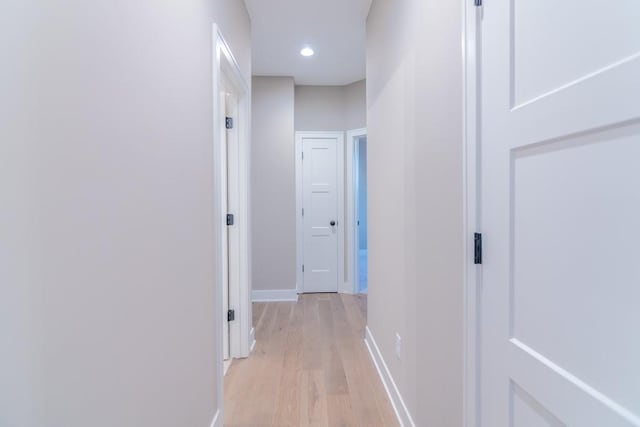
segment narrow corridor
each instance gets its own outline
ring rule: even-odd
[[[250,358],[234,360],[224,380],[225,425],[234,426],[274,425],[281,426],[325,425],[332,426],[394,426],[398,425],[392,408],[363,340],[366,321],[366,295],[302,294],[298,302],[254,303],[253,313],[257,344]]]

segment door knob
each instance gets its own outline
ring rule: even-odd
[[[333,226],[337,225],[336,224],[336,221],[332,220],[331,222],[330,220],[330,225]]]

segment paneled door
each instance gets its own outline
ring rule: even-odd
[[[338,141],[337,137],[303,137],[302,142],[302,189],[303,259],[303,292],[307,293],[320,292],[338,292],[338,261],[339,227],[343,226],[338,222],[338,166],[339,160]]]
[[[484,245],[480,310],[480,418],[482,427],[586,426],[603,427],[640,426],[640,3],[636,0],[535,0],[485,0],[481,30],[481,164],[480,211]]]

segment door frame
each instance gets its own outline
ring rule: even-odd
[[[463,424],[467,427],[476,427],[480,423],[480,328],[482,272],[482,266],[474,264],[474,233],[481,232],[479,179],[480,167],[479,145],[480,141],[480,114],[481,110],[480,75],[481,38],[479,33],[482,16],[482,6],[476,6],[472,0],[462,0],[463,4],[462,36],[463,44],[463,130],[464,134],[463,149],[463,193],[464,283],[463,295],[464,313]]]
[[[236,208],[230,200],[237,182],[236,166],[237,162],[237,152],[229,153],[233,144],[237,145],[237,141],[231,141],[232,136],[228,130],[221,129],[221,151],[220,174],[221,178],[220,185],[221,192],[219,200],[219,206],[220,212],[233,212]],[[222,293],[223,313],[230,308],[230,297],[229,290],[238,283],[231,283],[231,272],[237,272],[237,258],[233,252],[232,247],[237,247],[237,233],[233,233],[232,229],[222,227],[221,232],[221,251],[220,255],[222,262],[219,270],[222,277]],[[222,73],[218,96],[225,116],[237,117],[237,108],[235,88],[228,80],[224,72]],[[223,321],[223,356],[225,375],[232,359],[230,346],[231,341],[231,323]]]
[[[337,202],[338,216],[337,220],[338,240],[338,284],[337,288],[338,292],[343,293],[345,288],[344,271],[344,249],[345,231],[344,198],[345,183],[344,174],[344,131],[299,131],[295,133],[295,171],[296,193],[296,289],[299,294],[304,292],[302,267],[304,258],[303,254],[304,244],[304,236],[302,212],[303,203],[302,160],[302,144],[304,138],[317,138],[336,139],[338,156],[336,189],[337,193]]]
[[[217,380],[216,380],[218,407],[222,411],[224,366],[223,359],[223,334],[224,318],[222,297],[224,283],[223,266],[227,261],[236,273],[229,282],[229,306],[236,310],[236,320],[230,324],[230,358],[248,357],[255,341],[251,321],[251,308],[250,295],[251,281],[249,258],[250,249],[249,210],[250,96],[250,90],[230,49],[217,25],[212,23],[212,42],[213,156],[214,173],[213,178],[214,213],[213,224],[215,252],[214,269],[215,307],[214,316]],[[226,225],[226,212],[222,211],[222,197],[226,197],[226,191],[221,187],[225,181],[221,173],[227,169],[237,177],[238,204],[235,214],[236,244],[228,260],[224,255],[226,251],[221,233]],[[227,132],[225,122],[221,114],[223,108],[220,96],[223,74],[226,81],[232,85],[236,96],[237,116],[234,121],[237,131],[233,135],[234,143],[237,143],[236,157],[228,162],[226,169],[223,162],[227,162],[223,147],[223,135]]]
[[[363,137],[367,136],[367,128],[361,128],[347,131],[346,146],[346,201],[347,211],[346,230],[348,230],[346,242],[347,254],[347,267],[348,277],[351,283],[346,282],[344,288],[344,293],[358,294],[359,290],[359,273],[358,268],[359,254],[357,218],[358,216],[356,191],[358,190],[357,185],[357,179],[356,156],[358,156],[359,139]]]
[[[463,293],[464,321],[463,388],[463,426],[468,427],[475,427],[479,425],[480,417],[480,343],[482,267],[474,263],[474,232],[481,232],[480,192],[479,188],[481,128],[481,98],[480,87],[481,38],[480,34],[483,6],[476,6],[474,1],[462,0],[463,19],[461,28],[463,44],[463,169],[463,236],[464,276]]]

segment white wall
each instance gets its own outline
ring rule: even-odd
[[[345,90],[344,86],[295,86],[295,131],[338,131],[345,130],[344,112],[345,108]]]
[[[254,290],[296,289],[296,214],[294,114],[294,80],[289,77],[253,77],[252,124],[252,245],[253,249],[252,266],[252,281]]]
[[[295,86],[295,131],[343,131],[362,128],[366,127],[366,85],[364,80],[345,86]]]
[[[14,427],[209,426],[216,409],[214,331],[214,279],[212,152],[211,23],[219,22],[247,78],[251,78],[250,21],[242,2],[234,0],[135,1],[125,0],[53,0],[44,2],[5,1],[0,16],[0,186],[0,360],[0,425]]]
[[[461,45],[462,2],[445,2],[433,0],[374,0],[367,24],[368,185],[369,221],[369,292],[368,324],[417,426],[462,426],[463,313],[463,242],[462,85],[462,56]],[[394,349],[396,331],[402,336],[402,357],[396,357]]]
[[[345,118],[344,129],[348,130],[365,128],[367,123],[366,110],[366,80],[362,80],[343,87],[345,90],[345,111],[344,116]]]

